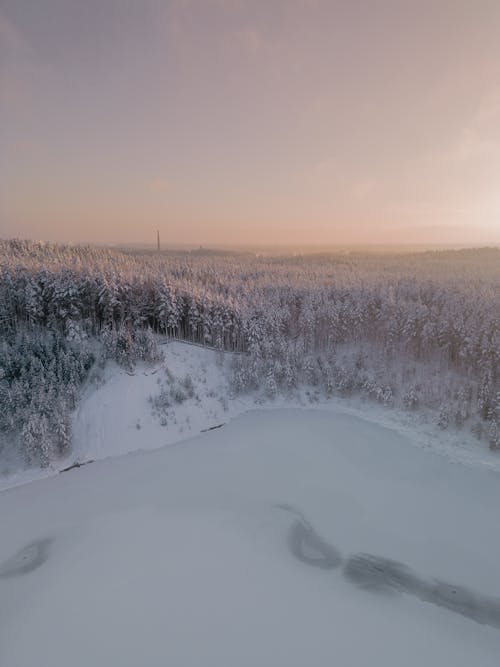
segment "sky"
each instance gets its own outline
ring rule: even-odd
[[[154,243],[157,228],[165,244],[239,245],[252,244],[500,244],[500,0],[0,0],[0,236],[69,242]]]

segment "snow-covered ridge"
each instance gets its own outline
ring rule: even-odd
[[[419,418],[418,414],[401,412],[358,399],[319,399],[313,388],[304,387],[293,399],[280,396],[264,400],[261,393],[255,392],[236,397],[230,392],[228,367],[233,355],[181,342],[170,342],[161,346],[164,359],[156,364],[139,364],[130,372],[111,362],[89,382],[73,416],[73,448],[69,455],[43,470],[31,469],[0,478],[0,490],[54,474],[77,463],[81,464],[138,451],[154,450],[180,442],[210,429],[227,423],[238,415],[254,409],[297,408],[314,408],[339,414],[348,414],[374,424],[383,425],[403,435],[414,445],[439,454],[454,462],[500,471],[500,457],[461,432],[443,431]],[[167,406],[162,412],[154,403],[163,390],[167,392]]]

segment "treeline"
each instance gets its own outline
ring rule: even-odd
[[[492,448],[499,445],[500,394],[499,381],[500,341],[500,250],[494,248],[402,254],[347,254],[283,257],[179,253],[135,253],[95,247],[73,247],[14,240],[0,242],[0,324],[3,341],[17,341],[20,335],[35,340],[48,334],[76,353],[94,341],[123,363],[155,356],[153,333],[245,353],[236,357],[232,376],[235,391],[259,390],[269,397],[280,391],[292,392],[306,382],[319,393],[363,394],[385,403],[413,409],[424,407],[434,411],[441,426],[468,426],[490,441]],[[13,382],[4,376],[0,381],[6,392]]]
[[[33,327],[15,332],[8,330],[4,333],[0,351],[0,431],[5,441],[12,441],[22,453],[27,462],[46,465],[52,460],[68,452],[71,444],[71,411],[75,408],[81,385],[95,360],[95,356],[87,344],[73,345],[56,330],[52,331]]]

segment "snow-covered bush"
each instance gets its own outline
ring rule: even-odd
[[[107,357],[113,359],[120,365],[132,371],[138,361],[144,361],[148,363],[153,363],[161,360],[162,356],[161,352],[157,346],[157,342],[151,330],[133,329],[129,327],[122,326],[116,329],[107,328],[102,331],[100,338],[104,346]]]
[[[438,415],[437,423],[439,427],[445,430],[449,427],[450,421],[450,414],[449,409],[447,405],[441,405]]]
[[[491,450],[496,450],[500,449],[500,422],[496,421],[491,421],[488,434],[489,445]]]
[[[404,407],[408,409],[412,410],[417,408],[419,404],[419,398],[417,390],[415,387],[411,386],[404,393],[402,398]]]

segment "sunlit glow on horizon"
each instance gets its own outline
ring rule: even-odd
[[[154,243],[157,228],[166,244],[239,245],[500,244],[500,199],[497,191],[500,168],[500,4],[486,0],[359,3],[324,0],[144,0],[140,3],[40,0],[36,3],[3,0],[0,15],[0,236],[106,243]]]

